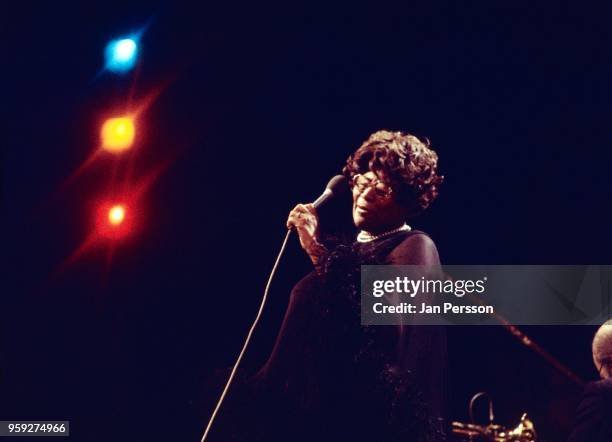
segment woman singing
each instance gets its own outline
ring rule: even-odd
[[[439,264],[438,253],[433,241],[425,233],[412,229],[407,223],[428,208],[437,195],[443,178],[437,174],[438,157],[428,144],[407,133],[380,131],[371,135],[348,160],[343,170],[352,190],[352,218],[359,232],[354,243],[331,246],[320,236],[318,215],[312,205],[299,204],[289,214],[287,226],[297,229],[301,245],[312,261],[314,270],[294,287],[281,329],[270,357],[251,383],[256,399],[247,405],[252,421],[241,427],[249,433],[236,438],[242,440],[363,441],[444,441],[446,346],[444,330],[438,327],[424,326],[362,326],[360,322],[360,266],[364,264],[431,265]]]

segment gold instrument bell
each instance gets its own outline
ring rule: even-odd
[[[537,436],[533,422],[528,418],[526,412],[522,416],[520,422],[514,429],[509,429],[494,423],[494,418],[492,402],[488,394],[484,392],[480,392],[473,396],[469,405],[469,412],[471,423],[452,422],[452,432],[456,437],[458,441],[465,442],[537,442]],[[480,425],[475,423],[473,408],[475,401],[479,398],[485,396],[489,399],[488,407],[489,415],[489,423],[486,425]]]

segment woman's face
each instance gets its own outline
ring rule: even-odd
[[[384,232],[397,227],[404,223],[407,216],[407,210],[396,202],[394,195],[390,187],[380,180],[374,172],[370,171],[361,175],[355,175],[352,184],[353,206],[352,213],[355,226],[360,229],[375,234]]]

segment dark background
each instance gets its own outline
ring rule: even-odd
[[[6,257],[3,281],[0,357],[0,408],[2,420],[70,420],[73,441],[198,440],[210,411],[215,369],[231,366],[254,315],[268,274],[283,237],[286,214],[296,203],[313,200],[351,152],[373,131],[384,128],[430,137],[446,181],[437,202],[413,226],[431,233],[446,264],[595,264],[610,263],[610,90],[612,37],[606,8],[561,2],[371,3],[367,6],[293,4],[271,5],[86,2],[72,5],[31,5],[19,11],[7,11],[4,68],[6,138],[9,144],[3,155],[3,216]],[[466,421],[467,403],[472,394],[483,389],[492,393],[500,423],[513,426],[527,410],[545,438],[563,441],[580,390],[498,327],[451,328],[450,354],[453,418]],[[99,198],[137,185],[162,165],[167,165],[139,201],[138,223],[130,236],[113,244],[101,241],[69,260],[92,230],[92,213]],[[294,238],[281,265],[267,309],[244,364],[248,372],[257,368],[270,350],[293,284],[309,267]],[[124,158],[101,155],[79,175],[73,175],[97,147],[100,121],[111,112],[158,90],[160,96],[140,115],[136,147]],[[527,327],[526,332],[585,380],[597,378],[590,358],[591,327]],[[103,48],[109,39],[143,28],[138,69],[123,78],[103,71]],[[322,216],[349,223],[345,200]]]

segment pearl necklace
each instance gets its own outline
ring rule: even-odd
[[[382,233],[377,235],[374,235],[368,232],[364,231],[360,231],[357,237],[357,242],[364,243],[369,242],[385,237],[389,236],[402,231],[410,231],[412,228],[405,223],[399,227]]]

